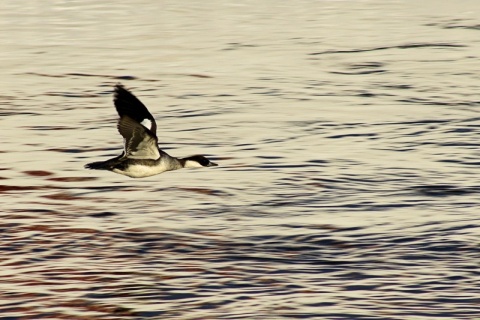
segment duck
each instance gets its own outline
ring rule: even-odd
[[[158,144],[157,129],[156,121],[145,105],[132,93],[119,82],[114,88],[114,105],[119,116],[117,124],[117,128],[124,141],[124,150],[120,155],[114,158],[103,161],[92,162],[85,165],[85,169],[100,170],[106,170],[133,178],[143,178],[159,174],[168,171],[176,170],[184,168],[192,168],[211,167],[219,165],[201,155],[197,155],[181,158],[174,157],[159,148]],[[146,119],[150,124],[150,129],[141,123],[146,123]]]

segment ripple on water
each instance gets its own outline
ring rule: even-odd
[[[382,315],[374,316],[368,310],[361,311],[367,296],[370,304],[381,303],[382,309],[391,308],[398,311],[391,319],[403,319],[413,314],[420,316],[449,317],[453,306],[468,314],[477,299],[475,287],[471,285],[472,276],[477,273],[478,252],[475,244],[455,239],[455,234],[467,233],[474,225],[459,225],[453,229],[439,225],[427,225],[422,232],[409,232],[407,237],[397,231],[389,235],[369,232],[364,228],[340,228],[328,225],[281,225],[292,233],[288,237],[275,234],[249,237],[226,237],[219,233],[199,233],[183,234],[132,229],[118,232],[106,232],[88,228],[62,228],[46,225],[8,224],[9,231],[0,236],[4,260],[1,277],[6,289],[4,301],[0,305],[0,312],[9,314],[34,313],[36,303],[41,303],[45,313],[37,313],[37,317],[64,317],[71,312],[85,314],[94,310],[98,319],[108,319],[113,315],[139,317],[147,319],[161,316],[181,319],[185,314],[179,310],[188,309],[193,318],[210,317],[222,310],[236,310],[228,317],[254,317],[259,315],[296,318],[316,316],[382,319]],[[258,302],[266,299],[271,306],[289,301],[290,307],[286,309],[259,308]],[[16,309],[17,300],[27,298],[31,303]],[[136,303],[134,308],[123,302],[127,299]],[[340,294],[351,298],[338,300]],[[440,299],[442,308],[435,307]],[[100,268],[97,261],[104,261]],[[438,262],[445,266],[438,268]]]

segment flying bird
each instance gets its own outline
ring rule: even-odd
[[[157,128],[156,121],[143,103],[134,95],[121,84],[117,84],[114,89],[114,104],[119,116],[117,128],[124,140],[124,149],[121,155],[111,159],[104,161],[93,162],[85,165],[85,168],[97,170],[107,170],[134,178],[141,178],[156,175],[168,171],[184,168],[206,167],[217,166],[217,164],[200,155],[196,155],[183,158],[178,158],[171,156],[158,147],[158,139],[156,133]],[[146,120],[150,120],[150,128],[148,128],[141,123]]]

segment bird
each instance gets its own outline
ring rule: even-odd
[[[119,82],[114,88],[114,105],[119,116],[117,124],[117,128],[124,141],[124,151],[118,156],[108,160],[89,163],[85,165],[85,169],[100,170],[106,170],[133,178],[143,178],[159,174],[168,171],[184,168],[210,167],[219,165],[200,155],[196,155],[183,158],[173,157],[158,147],[157,126],[155,119],[144,104],[132,93],[128,90]],[[150,121],[150,129],[141,123],[146,120]]]

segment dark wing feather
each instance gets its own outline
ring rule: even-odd
[[[134,95],[126,89],[120,84],[116,84],[114,91],[114,104],[118,113],[120,117],[127,116],[139,123],[143,122],[146,118],[151,122],[151,126],[150,131],[156,136],[156,128],[157,128],[155,120],[144,104]]]
[[[125,157],[133,159],[152,159],[156,160],[161,156],[157,144],[157,139],[155,135],[153,135],[151,131],[127,115],[123,115],[119,120],[117,125],[119,133],[123,136],[124,139]]]

